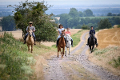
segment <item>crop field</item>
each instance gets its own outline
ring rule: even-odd
[[[114,29],[109,29],[103,30],[98,32],[97,36],[98,40],[98,44],[99,44],[98,48],[104,48],[108,46],[115,45],[116,46],[120,46],[120,28],[112,28]]]
[[[104,19],[107,18],[113,18],[113,17],[117,18],[115,17],[120,18],[120,16],[100,16],[96,17],[92,16],[94,17],[79,17],[84,19],[87,18],[93,19],[96,18]]]

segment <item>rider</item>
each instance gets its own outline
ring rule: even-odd
[[[65,34],[69,34],[71,37],[71,31],[70,33],[69,28],[67,28],[67,32],[66,30]],[[73,40],[70,36],[71,40],[71,44],[73,48]]]
[[[35,31],[35,27],[31,25],[34,23],[30,21],[29,23],[29,27],[28,25],[26,29],[27,32],[24,38],[24,45],[26,43],[26,39],[28,35],[28,26],[33,32],[32,34],[34,38],[34,45],[36,45],[35,40],[36,42],[36,38],[34,33]]]
[[[61,36],[63,30],[66,30],[64,29],[62,24],[60,24],[59,27],[58,31],[59,37],[58,35],[56,46],[58,45],[59,39]],[[66,38],[64,36],[65,42],[66,44]]]
[[[95,29],[94,31],[93,26],[91,26],[91,31],[90,29],[89,34],[90,36],[93,32],[94,34],[95,42],[96,46],[98,46],[97,39],[95,36]],[[90,45],[89,44],[90,37],[89,37],[86,45]]]

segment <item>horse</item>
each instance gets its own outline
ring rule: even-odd
[[[63,30],[60,38],[58,44],[57,49],[58,53],[57,51],[57,57],[59,57],[59,52],[61,52],[61,58],[63,58],[65,49],[66,44],[65,43],[64,34],[65,30]],[[64,51],[61,51],[61,47],[63,50]]]
[[[34,32],[31,30],[30,29],[28,26],[28,35],[26,39],[26,42],[28,47],[28,51],[30,51],[30,45],[31,47],[31,54],[33,51],[34,39],[32,33]]]
[[[65,52],[65,56],[67,56],[67,50],[69,47],[69,55],[70,55],[71,43],[71,39],[69,34],[66,34],[66,43]]]
[[[89,41],[89,47],[92,54],[94,47],[95,43],[95,39],[94,34],[93,32],[90,36]]]

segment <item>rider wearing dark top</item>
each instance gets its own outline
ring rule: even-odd
[[[91,26],[91,31],[90,29],[89,34],[90,36],[93,32],[95,36],[95,29],[94,31],[93,26]],[[97,39],[94,35],[95,41],[96,46],[98,46]],[[89,41],[90,37],[89,36],[87,43],[87,45],[89,45]]]

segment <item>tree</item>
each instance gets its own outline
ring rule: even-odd
[[[112,16],[112,13],[108,13],[107,16]]]
[[[100,29],[111,28],[112,26],[108,19],[103,19],[105,20],[101,20],[98,24],[98,29]]]
[[[79,16],[79,17],[83,17],[84,15],[82,11],[80,11],[78,12]]]
[[[89,17],[94,16],[92,11],[89,9],[88,9],[83,12],[84,14],[84,16]]]
[[[81,28],[84,29],[90,29],[87,25],[83,24]]]
[[[6,16],[8,17],[3,17],[2,22],[1,20],[2,30],[5,31],[11,31],[15,30],[15,21],[13,16]]]
[[[15,6],[8,5],[15,8],[15,12],[14,17],[16,25],[18,28],[22,29],[22,30],[25,35],[26,31],[26,27],[28,26],[28,22],[31,21],[33,21],[33,25],[34,25],[36,29],[35,33],[37,41],[55,41],[57,37],[57,32],[55,28],[55,26],[56,26],[58,25],[52,22],[50,22],[52,14],[49,15],[45,14],[45,11],[49,9],[47,8],[51,7],[46,5],[45,6],[44,2],[33,2],[35,1],[31,2],[28,2],[28,0],[27,1],[19,3],[19,5],[13,5]]]
[[[72,18],[73,16],[73,18],[78,17],[78,13],[77,9],[73,8],[71,8],[69,14]]]
[[[60,20],[59,21],[61,25],[62,23],[63,27],[67,28],[68,27],[67,22],[68,24],[68,19],[71,17],[67,14],[61,14],[60,16]]]

